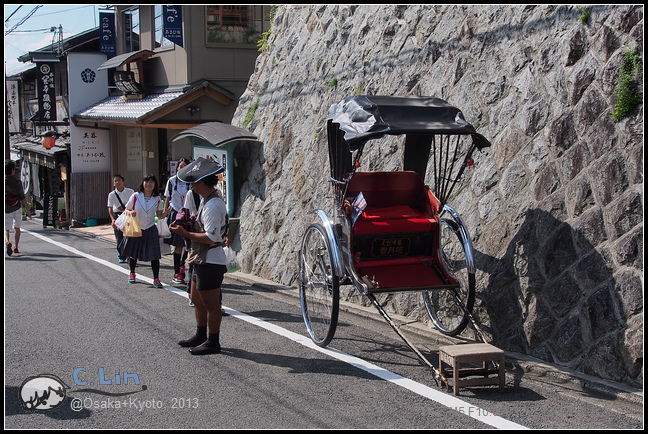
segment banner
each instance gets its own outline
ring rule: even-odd
[[[163,36],[170,41],[179,46],[183,47],[182,17],[182,5],[163,5]]]
[[[20,114],[18,81],[6,81],[6,97],[7,103],[6,114],[9,133],[20,133]]]
[[[110,59],[116,55],[116,41],[115,24],[114,13],[110,12],[99,12],[100,32],[100,52],[106,55]]]
[[[57,120],[56,100],[54,63],[37,63],[37,93],[39,116],[39,121],[42,123],[53,122]]]

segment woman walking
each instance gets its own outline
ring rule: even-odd
[[[162,218],[164,206],[158,192],[158,182],[154,174],[148,174],[125,205],[127,214],[136,218],[142,231],[142,237],[124,237],[122,252],[124,256],[129,257],[130,273],[128,283],[135,283],[136,279],[135,269],[138,260],[151,262],[154,279],[154,287],[159,288],[163,286],[159,279],[161,252],[157,227],[155,223],[155,217]]]

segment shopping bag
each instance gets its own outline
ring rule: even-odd
[[[164,239],[171,238],[172,235],[167,222],[166,218],[158,218],[157,224],[157,228],[158,232],[160,238]]]
[[[126,218],[128,217],[126,213],[121,213],[115,221],[115,225],[119,230],[123,232],[126,222]]]
[[[240,264],[237,258],[235,251],[229,247],[224,247],[224,251],[226,255],[227,261],[227,272],[235,272],[240,270],[241,268]]]
[[[127,216],[125,226],[123,231],[124,237],[141,237],[142,235],[141,228],[138,222],[136,217],[131,216]]]

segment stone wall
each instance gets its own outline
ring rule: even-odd
[[[278,7],[267,49],[260,56],[232,124],[254,131],[263,144],[237,148],[240,231],[235,243],[245,272],[297,287],[297,253],[304,229],[316,219],[305,213],[319,207],[332,214],[325,121],[329,105],[353,94],[437,96],[460,108],[469,122],[493,143],[491,148],[474,156],[476,163],[448,202],[461,214],[472,235],[478,270],[476,315],[495,345],[605,378],[642,386],[643,320],[643,104],[618,123],[612,122],[613,93],[623,52],[636,49],[643,54],[643,6],[591,6],[589,20],[580,20],[584,6],[362,6],[316,5]],[[388,310],[428,322],[419,293],[380,296]],[[365,170],[394,169],[403,155],[387,140],[365,154]],[[363,303],[358,297],[345,293],[344,297]]]

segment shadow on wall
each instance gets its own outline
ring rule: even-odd
[[[642,368],[643,322],[632,328],[629,317],[642,313],[641,281],[628,285],[619,285],[605,259],[589,242],[584,235],[545,211],[535,209],[528,210],[518,232],[509,244],[505,255],[499,259],[474,251],[477,268],[490,271],[488,286],[476,295],[487,310],[494,343],[507,350],[528,354],[543,360],[572,368],[585,373],[614,380],[636,382]]]

